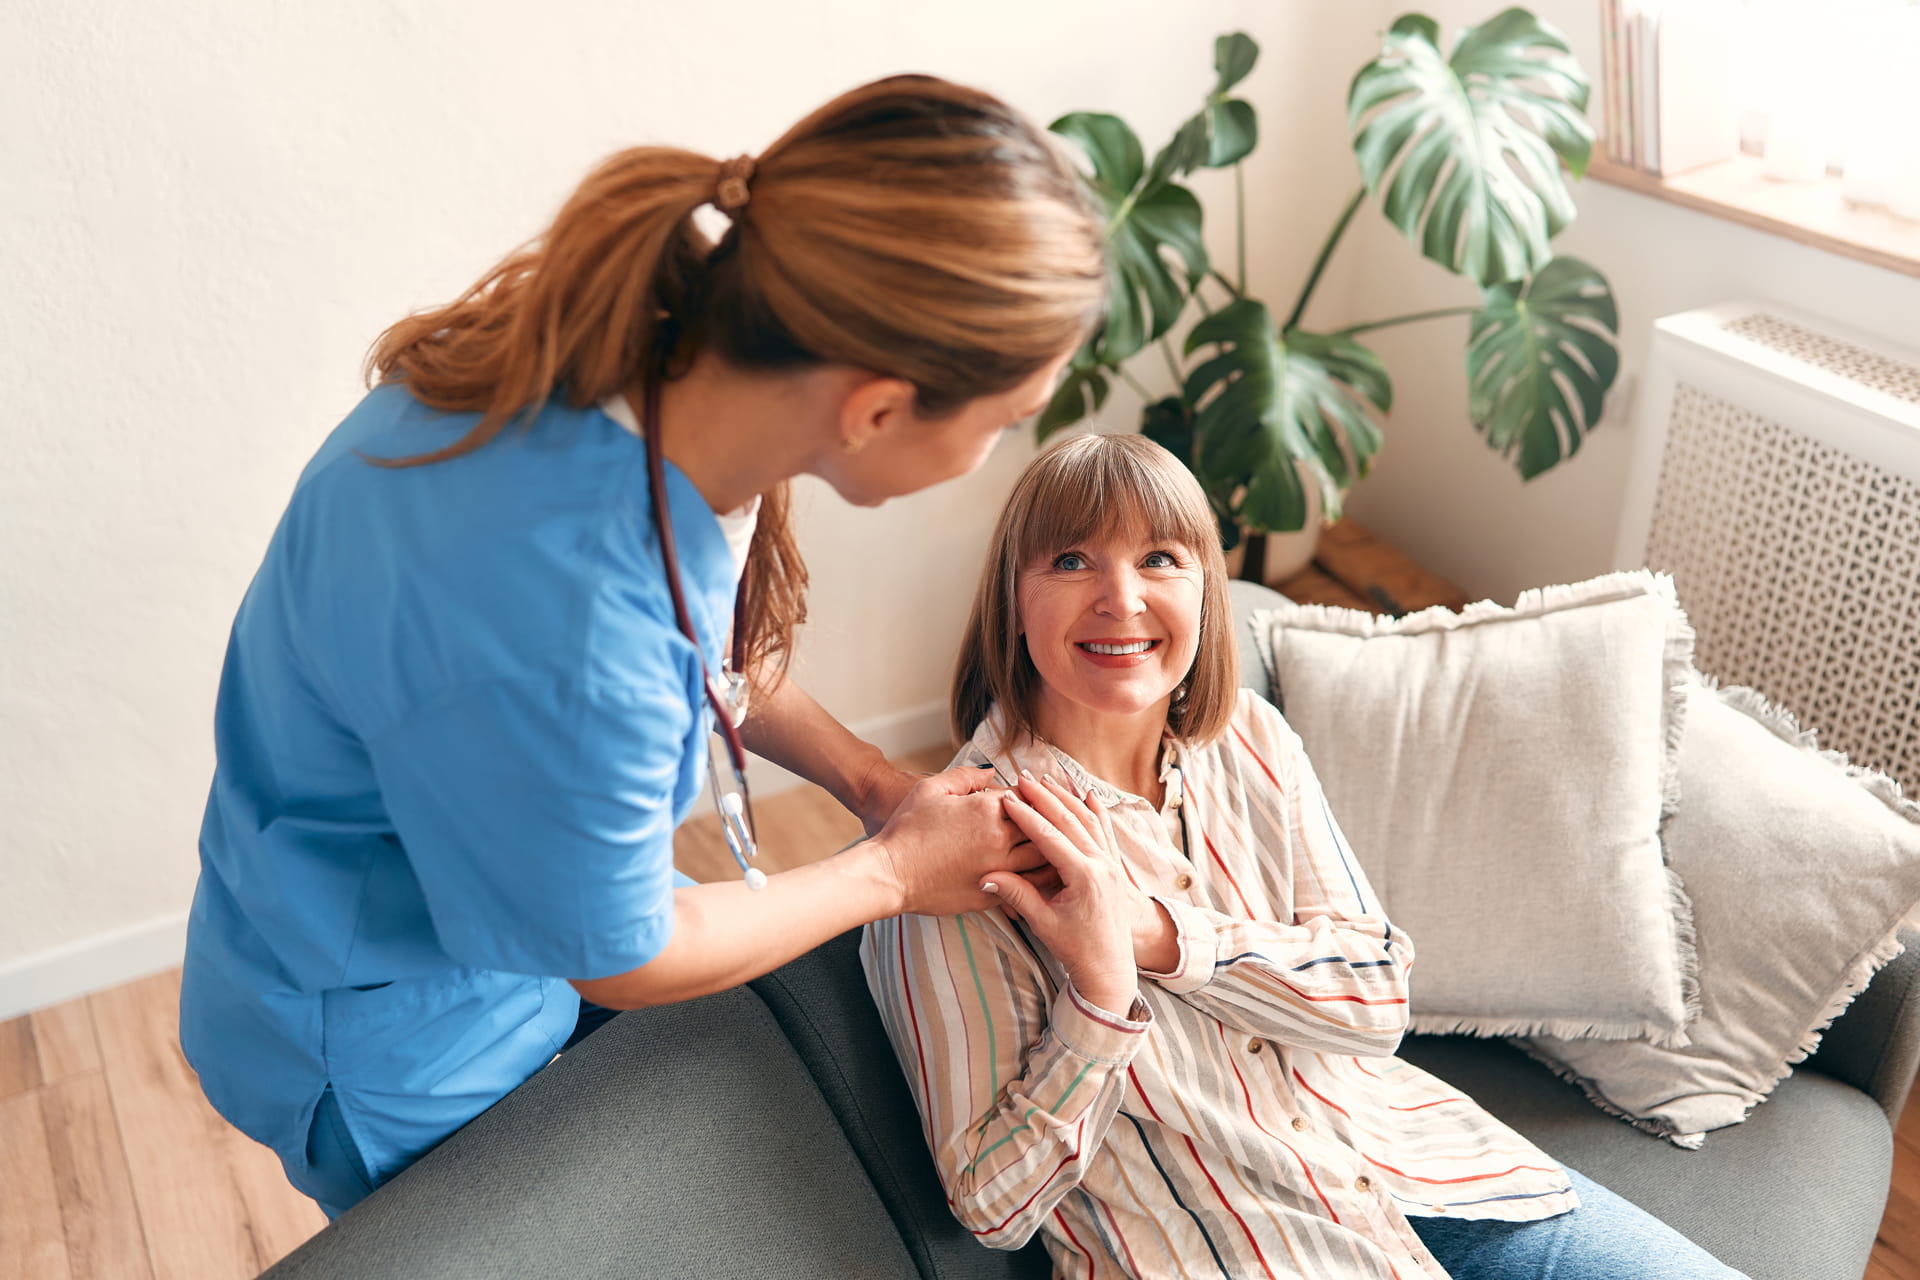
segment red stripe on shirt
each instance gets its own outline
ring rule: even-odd
[[[1377,1167],[1405,1178],[1430,1185],[1451,1185],[1501,1177],[1517,1172],[1532,1171],[1547,1173],[1559,1173],[1559,1168],[1524,1165],[1518,1165],[1498,1171],[1447,1179],[1426,1178],[1411,1174],[1380,1161],[1369,1155],[1362,1154],[1364,1158]]]
[[[1213,859],[1223,872],[1234,891],[1249,919],[1258,918],[1230,869],[1203,829],[1202,832],[1203,841]],[[1196,816],[1195,825],[1200,825]]]
[[[912,991],[912,983],[906,976],[911,970],[906,956],[904,930],[896,928],[895,932],[900,956],[902,979],[900,986],[906,1000],[909,1022],[913,1030],[923,1096],[930,1104],[934,1096],[927,1073],[926,1057]],[[931,1118],[932,1109],[930,1105],[922,1108],[924,1126],[930,1149],[936,1147],[937,1143],[933,1133]]]
[[[1292,1071],[1293,1077],[1300,1086],[1325,1105],[1331,1108],[1350,1120],[1352,1116],[1348,1111],[1314,1089],[1301,1075],[1295,1067]]]
[[[1270,1280],[1278,1280],[1258,1244],[1246,1221],[1223,1192],[1219,1184],[1205,1164],[1190,1136],[1183,1134],[1182,1138],[1192,1155],[1196,1166],[1207,1179],[1221,1205],[1228,1210],[1240,1227],[1254,1253]]]
[[[1469,1101],[1465,1097],[1455,1097],[1443,1098],[1411,1106],[1390,1106],[1389,1110],[1408,1112],[1421,1110],[1438,1105]]]
[[[1226,1028],[1223,1024],[1216,1023],[1216,1028],[1224,1044],[1228,1045],[1228,1053],[1226,1059],[1242,1092],[1248,1116],[1262,1132],[1277,1139],[1279,1136],[1265,1126],[1259,1119],[1255,1111],[1247,1085],[1243,1076],[1233,1058]]]
[[[1284,796],[1285,791],[1276,775],[1259,754],[1240,732],[1237,726],[1230,726],[1235,737],[1259,765],[1276,789]]]

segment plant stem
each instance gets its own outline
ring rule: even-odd
[[[1159,344],[1171,375],[1177,392],[1184,383],[1184,379],[1169,343],[1163,338]]]
[[[1114,371],[1142,398],[1143,402],[1150,404],[1154,402],[1155,398],[1149,390],[1123,367],[1115,366]]]
[[[1246,218],[1243,164],[1235,163],[1234,168],[1236,211],[1237,268],[1238,292],[1244,295],[1247,285],[1246,246]]]
[[[1283,332],[1297,326],[1312,295],[1337,244],[1366,194],[1364,184],[1348,201],[1316,259],[1298,301],[1282,328]]]
[[[1227,290],[1232,297],[1237,300],[1244,296],[1244,291],[1236,286],[1233,282],[1218,271],[1210,269],[1208,277]]]
[[[1403,324],[1456,315],[1473,314],[1481,309],[1470,305],[1432,310],[1353,326],[1340,330],[1334,336],[1351,337],[1362,333]]]

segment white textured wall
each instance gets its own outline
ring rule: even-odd
[[[746,0],[725,6],[596,1],[540,6],[492,0],[339,0],[329,4],[13,0],[0,8],[0,596],[0,1002],[128,976],[127,967],[163,961],[192,888],[196,829],[212,763],[208,725],[228,623],[300,465],[359,393],[358,364],[370,339],[403,312],[446,299],[543,222],[597,156],[636,141],[667,141],[723,154],[760,149],[798,116],[840,90],[880,74],[918,68],[982,84],[1044,120],[1073,107],[1117,110],[1157,143],[1207,86],[1212,35],[1244,25],[1267,49],[1251,86],[1269,130],[1251,181],[1255,282],[1298,280],[1341,193],[1319,177],[1344,159],[1339,123],[1345,80],[1370,44],[1371,8],[1290,0],[985,0],[940,6],[877,0]],[[815,572],[814,616],[798,665],[805,682],[843,719],[862,723],[939,700],[989,520],[1029,448],[1011,439],[975,479],[874,512],[853,512],[812,488],[803,497],[803,539]],[[1133,406],[1117,396],[1109,421],[1125,426]]]
[[[1554,246],[1594,264],[1610,279],[1620,308],[1623,367],[1603,422],[1573,459],[1529,484],[1483,445],[1466,416],[1464,357],[1468,321],[1456,318],[1368,334],[1395,377],[1396,406],[1376,470],[1354,495],[1348,510],[1475,595],[1508,602],[1526,587],[1593,576],[1611,568],[1633,438],[1632,426],[1652,321],[1666,314],[1744,297],[1767,297],[1912,346],[1920,342],[1920,281],[1590,180],[1575,189],[1581,216]],[[1360,266],[1351,286],[1328,315],[1356,322],[1477,301],[1477,290],[1424,260],[1370,202],[1340,254]],[[1563,29],[1591,77],[1601,74],[1596,0],[1535,0],[1531,8]],[[1484,0],[1433,0],[1419,7],[1441,20],[1449,33],[1499,7]],[[1377,10],[1383,28],[1403,6],[1385,2]]]

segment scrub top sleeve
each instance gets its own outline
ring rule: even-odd
[[[571,979],[590,979],[625,972],[653,958],[672,935],[674,874],[672,865],[675,798],[684,774],[700,763],[689,756],[694,719],[678,664],[663,652],[663,679],[608,686],[544,677],[500,680],[454,690],[369,742],[376,777],[395,832],[421,887],[440,945],[455,961],[477,967]]]

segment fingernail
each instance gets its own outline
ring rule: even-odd
[[[999,887],[996,882],[988,881],[981,885],[982,892],[990,894],[998,895],[999,891]]]
[[[1035,781],[1034,775],[1026,768],[1023,767],[1020,771],[1020,776],[1030,781]]]
[[[981,762],[975,765],[976,769],[991,769],[994,767],[991,761]]]

